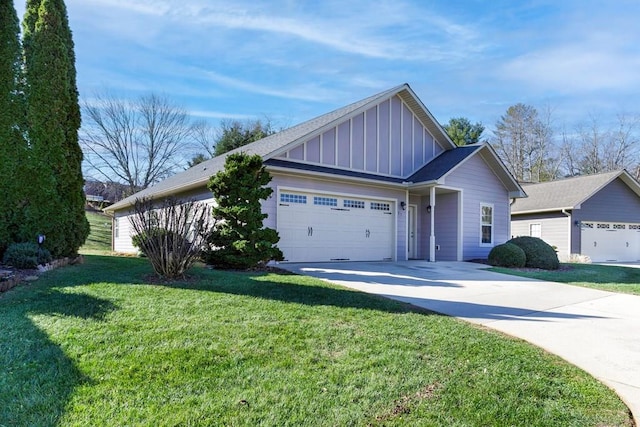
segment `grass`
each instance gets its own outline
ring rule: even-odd
[[[47,272],[37,282],[14,289],[0,296],[0,323],[6,327],[0,337],[0,425],[76,426],[91,425],[368,426],[422,425],[437,426],[632,426],[628,410],[613,392],[582,371],[527,343],[451,318],[413,309],[400,303],[346,289],[304,276],[229,272],[194,269],[192,278],[183,282],[164,283],[152,278],[147,260],[88,255],[84,264]]]
[[[547,271],[541,270],[537,271],[521,270],[493,267],[492,271],[524,277],[557,282],[609,291],[640,295],[640,269],[636,268],[605,265],[587,264],[561,264],[562,269],[554,271]]]
[[[108,254],[111,250],[112,247],[111,242],[112,237],[111,224],[111,218],[104,214],[98,212],[86,211],[86,216],[90,225],[90,233],[84,245],[79,250],[80,253],[85,254]]]

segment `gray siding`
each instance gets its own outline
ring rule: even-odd
[[[436,196],[435,218],[436,242],[436,251],[435,255],[436,261],[457,261],[458,234],[457,224],[458,212],[458,192],[450,192],[452,193],[441,194]]]
[[[508,191],[480,156],[473,156],[448,175],[446,179],[445,185],[457,188],[463,189],[463,251],[462,256],[463,260],[478,258],[486,258],[492,247],[509,239],[509,233],[510,213]],[[489,246],[481,245],[480,207],[482,203],[493,204],[494,208],[494,238],[493,245]],[[456,217],[450,217],[449,221],[454,221]]]
[[[624,182],[617,178],[599,191],[581,205],[580,209],[574,209],[572,220],[581,222],[582,221],[620,222],[640,223],[640,199]],[[572,253],[582,253],[581,236],[580,229],[577,227],[572,227]]]
[[[442,147],[407,104],[397,95],[380,103],[324,132],[319,136],[314,136],[279,157],[306,163],[319,164],[400,177],[409,176],[444,150]]]
[[[512,237],[523,236],[530,236],[530,226],[533,224],[541,224],[541,238],[548,244],[557,248],[558,256],[561,261],[568,261],[570,255],[569,244],[569,225],[573,219],[559,212],[555,213],[549,213],[538,215],[513,215],[511,223],[511,231]]]
[[[640,223],[640,198],[623,182],[618,178],[613,181],[595,194],[574,211],[575,219],[582,221],[627,222]]]

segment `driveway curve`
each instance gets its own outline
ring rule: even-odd
[[[404,262],[369,262],[294,264],[282,264],[278,266],[297,273],[316,277],[354,289],[391,298],[488,327],[525,340],[561,357],[586,371],[616,391],[633,413],[635,422],[639,427],[640,409],[640,296],[621,294],[489,272],[484,265],[464,262],[442,262],[408,261]]]

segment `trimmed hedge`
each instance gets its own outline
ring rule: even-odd
[[[505,243],[496,246],[491,250],[488,257],[488,261],[490,265],[495,266],[513,268],[523,268],[526,264],[526,253],[518,246],[511,243]]]
[[[537,268],[549,270],[554,270],[559,268],[559,261],[555,250],[548,244],[539,238],[527,236],[521,236],[512,239],[507,242],[516,245],[522,249],[526,256],[526,262],[525,267],[533,268]]]

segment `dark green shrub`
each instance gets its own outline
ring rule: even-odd
[[[519,246],[524,252],[526,256],[526,262],[525,266],[531,268],[537,268],[549,270],[554,270],[559,268],[559,261],[556,253],[552,247],[541,239],[535,237],[525,236],[521,236],[512,239],[507,242]]]
[[[269,198],[274,190],[268,186],[272,178],[264,166],[260,155],[250,155],[243,153],[235,153],[227,156],[224,169],[211,177],[208,186],[212,192],[216,203],[212,209],[212,214],[215,224],[206,237],[207,248],[202,252],[202,259],[205,263],[221,268],[248,269],[264,265],[272,260],[279,261],[283,260],[283,254],[276,245],[279,240],[278,231],[263,226],[263,221],[268,215],[262,212],[261,201]]]
[[[3,263],[20,269],[31,269],[35,268],[39,265],[45,264],[53,260],[48,250],[40,247],[35,243],[26,242],[24,243],[15,243],[10,245],[5,252],[3,259]]]
[[[510,243],[506,243],[495,246],[490,252],[488,257],[489,265],[512,268],[520,268],[526,266],[526,256],[524,251],[517,245]]]

